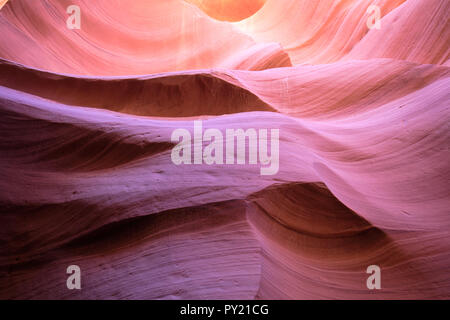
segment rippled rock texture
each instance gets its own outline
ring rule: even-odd
[[[156,0],[11,0],[0,6],[0,95],[0,298],[7,299],[450,299],[450,33],[448,0],[212,0],[208,1]],[[180,127],[193,131],[195,120],[202,120],[203,129],[279,130],[279,170],[274,175],[262,175],[255,164],[209,164],[174,165],[172,132]],[[81,290],[68,290],[66,268],[76,264],[81,270]],[[367,266],[381,267],[381,290],[367,288]],[[68,6],[80,7],[80,29],[67,28]],[[373,4],[380,10],[380,28],[368,27]]]

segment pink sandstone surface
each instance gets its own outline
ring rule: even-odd
[[[0,299],[450,299],[450,45],[450,0],[266,0],[227,1],[137,0],[11,0],[0,10]],[[171,133],[178,128],[192,129],[195,119],[202,119],[204,128],[228,129],[273,128],[280,129],[280,161],[278,174],[261,176],[257,165],[173,165]],[[82,269],[82,290],[67,290],[65,269],[74,263]],[[75,3],[83,11],[80,31],[66,28],[66,8]],[[382,270],[382,290],[368,290],[366,267],[377,264]],[[382,28],[368,30],[366,9],[373,3],[381,7]]]

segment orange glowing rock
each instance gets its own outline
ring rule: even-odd
[[[196,5],[210,16],[218,20],[227,21],[239,21],[249,17],[258,11],[264,4],[268,0],[187,0],[185,1],[190,2]]]
[[[450,215],[449,177],[450,117],[450,29],[448,25],[449,0],[269,0],[258,10],[259,1],[241,1],[123,0],[12,0],[0,12],[0,299],[433,299],[450,299]],[[210,161],[214,152],[203,153],[213,138],[226,136],[227,129],[250,131],[279,129],[279,169],[274,175],[264,175],[249,161],[226,163],[226,154],[234,155],[234,146],[222,154],[223,163]],[[170,156],[179,141],[171,137],[178,128],[194,133],[194,140],[186,139],[193,150],[193,165],[177,165]],[[67,291],[65,269],[72,264],[82,268],[82,290]],[[366,9],[375,2],[381,6],[381,29],[368,29]],[[68,5],[78,5],[81,10],[81,30],[71,30],[66,27]],[[368,266],[380,266],[382,289],[371,291],[366,282]],[[244,161],[252,142],[246,138],[235,149]],[[196,140],[195,122],[201,119],[201,133],[210,133]]]

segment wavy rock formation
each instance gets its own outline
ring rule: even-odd
[[[60,1],[13,1],[3,8],[0,17],[0,26],[3,40],[0,49],[3,58],[21,63],[28,66],[51,71],[82,75],[136,75],[172,71],[218,67],[235,69],[258,70],[270,67],[291,66],[289,58],[282,50],[280,46],[274,43],[258,43],[226,23],[215,21],[204,15],[194,6],[179,0],[156,1],[138,0],[129,5],[121,1],[99,0],[94,2],[87,0],[62,0]],[[66,8],[73,4],[79,6],[82,14],[82,28],[74,31],[68,28],[65,22],[67,18]]]
[[[0,14],[0,190],[0,299],[450,299],[450,216],[450,126],[450,33],[448,0],[308,1],[213,1],[151,0],[121,1],[14,0],[5,4]],[[173,132],[183,127],[195,136],[195,121],[202,120],[203,131],[279,129],[279,170],[273,175],[260,175],[260,164],[173,164]],[[81,8],[82,26],[78,31],[66,28],[66,7],[75,3]],[[82,273],[82,290],[68,290],[66,268],[78,264]],[[381,28],[368,30],[366,9],[372,4],[381,6]],[[381,290],[369,290],[366,284],[370,264],[381,267]]]
[[[261,9],[267,0],[243,0],[239,1],[229,0],[184,0],[194,4],[210,16],[217,20],[226,21],[238,21],[242,20],[251,16]]]

